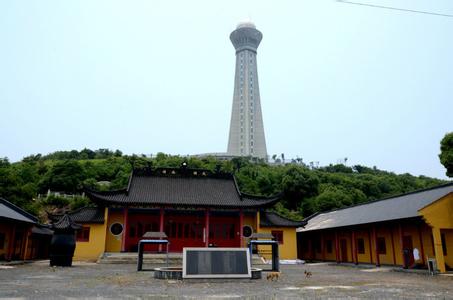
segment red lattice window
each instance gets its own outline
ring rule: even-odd
[[[386,254],[386,242],[384,237],[378,237],[377,240],[377,249],[379,254]]]
[[[90,231],[90,227],[81,227],[83,228],[79,230],[78,229],[76,238],[77,242],[88,242],[89,240]]]
[[[332,252],[332,248],[333,248],[332,244],[332,240],[326,240],[326,249],[327,253],[331,254]]]
[[[4,233],[0,233],[0,250],[4,249],[5,245],[5,235]]]
[[[280,244],[283,244],[283,231],[271,231],[271,233],[274,237],[276,241]]]
[[[365,246],[364,239],[362,238],[358,238],[357,241],[357,250],[358,254],[365,254]]]

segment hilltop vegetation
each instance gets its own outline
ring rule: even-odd
[[[441,163],[446,169],[446,175],[450,177],[453,177],[453,132],[451,132],[446,134],[440,143],[440,147],[441,153],[439,154],[439,158]]]
[[[0,196],[33,213],[37,214],[48,206],[76,208],[85,205],[90,205],[89,200],[83,197],[65,198],[55,196],[38,198],[37,194],[46,194],[48,190],[63,192],[69,194],[80,194],[85,186],[102,190],[112,190],[126,187],[132,167],[179,167],[185,160],[190,168],[200,168],[234,173],[242,192],[252,194],[268,196],[283,192],[283,200],[273,208],[286,216],[294,218],[306,217],[316,212],[339,208],[442,184],[442,180],[421,176],[416,177],[409,174],[398,174],[360,165],[350,166],[343,164],[331,165],[323,167],[307,166],[300,160],[287,164],[268,164],[261,160],[246,158],[236,158],[229,161],[223,161],[210,157],[202,159],[191,157],[172,156],[160,153],[153,157],[124,155],[118,150],[99,149],[95,151],[85,149],[81,151],[59,151],[43,156],[39,154],[26,157],[20,162],[10,163],[7,158],[0,159]]]

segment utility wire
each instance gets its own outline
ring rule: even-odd
[[[365,6],[377,8],[394,10],[408,12],[423,14],[424,14],[447,17],[453,17],[453,15],[448,14],[444,14],[431,12],[415,10],[400,8],[385,6],[371,4],[356,2],[341,0],[336,0],[337,2],[356,5]]]

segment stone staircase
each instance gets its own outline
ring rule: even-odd
[[[105,252],[98,259],[97,263],[104,264],[137,264],[138,253],[134,252],[117,253],[111,252]],[[146,252],[143,256],[143,263],[148,264],[166,264],[166,259],[167,255],[164,253],[160,253],[146,254]],[[182,253],[168,253],[169,265],[182,265]]]
[[[116,253],[110,252],[105,252],[98,258],[97,263],[102,264],[137,264],[138,253],[134,252]],[[145,253],[143,257],[143,263],[151,265],[166,265],[166,253],[157,253],[147,254]],[[182,253],[169,253],[169,265],[172,266],[177,265],[181,266],[183,257]],[[257,255],[252,255],[252,265],[259,268],[265,266],[261,258]]]

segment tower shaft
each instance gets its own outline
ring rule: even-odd
[[[267,155],[259,89],[257,67],[257,48],[262,38],[262,33],[255,29],[253,24],[247,22],[245,26],[241,23],[236,30],[231,33],[230,38],[236,50],[236,62],[233,101],[229,137],[227,154],[234,156],[252,156],[266,159]]]

